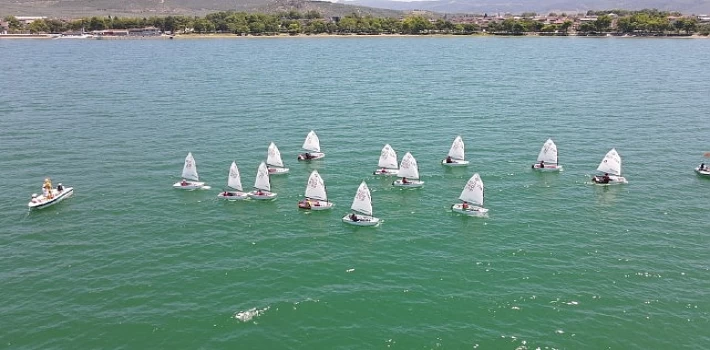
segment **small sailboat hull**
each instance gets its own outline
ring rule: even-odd
[[[603,177],[604,176],[595,176],[592,178],[592,182],[597,185],[607,186],[612,185],[627,184],[628,182],[624,177],[620,176],[610,175],[609,177],[609,181],[605,181]]]
[[[276,193],[270,192],[262,192],[262,194],[259,194],[255,191],[253,191],[248,193],[248,197],[257,200],[272,200],[276,199],[277,195]]]
[[[325,154],[321,152],[309,152],[307,153],[299,154],[298,158],[297,156],[298,161],[308,161],[321,159],[325,157]]]
[[[392,169],[387,168],[383,169],[378,169],[373,172],[373,175],[380,176],[393,176],[397,175],[398,171],[398,169]]]
[[[419,188],[423,186],[424,182],[425,181],[415,180],[408,180],[407,183],[403,183],[401,179],[400,179],[393,181],[392,185],[396,187],[409,188]]]
[[[309,210],[318,211],[331,209],[333,207],[333,203],[331,202],[322,201],[316,200],[303,200],[298,202],[298,207],[302,209]]]
[[[449,162],[445,161],[447,160],[445,158],[441,163],[442,165],[452,167],[463,167],[469,165],[470,162],[465,160],[459,160],[453,159]]]
[[[281,175],[289,173],[289,168],[273,167],[267,167],[269,175]]]
[[[696,173],[701,176],[706,177],[710,177],[710,169],[706,168],[702,169],[699,168],[701,167],[696,167],[695,170]]]
[[[539,163],[535,163],[530,167],[534,170],[544,172],[553,172],[562,171],[563,169],[564,168],[560,165],[554,164],[544,164],[544,167],[541,167]]]
[[[236,191],[225,191],[218,194],[216,198],[233,201],[234,200],[244,200],[249,199],[249,197],[247,193]]]
[[[487,216],[488,210],[487,208],[483,208],[478,206],[470,205],[464,210],[462,203],[458,203],[451,206],[452,211],[458,213],[470,216],[482,217]]]
[[[200,189],[205,187],[205,182],[187,181],[183,184],[182,182],[178,182],[173,185],[173,188],[185,190],[191,190]]]
[[[348,224],[356,226],[375,226],[380,223],[380,219],[375,217],[362,215],[355,215],[358,220],[353,220],[350,213],[342,218],[342,221]]]
[[[62,201],[67,198],[71,197],[73,193],[73,187],[67,187],[62,191],[60,192],[55,189],[52,189],[53,197],[52,199],[47,199],[42,195],[32,199],[28,204],[29,209],[43,209],[58,203]]]

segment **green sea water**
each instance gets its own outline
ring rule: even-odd
[[[710,181],[692,172],[710,149],[710,71],[708,67],[710,40],[543,38],[320,38],[142,41],[0,40],[0,141],[3,187],[0,205],[0,349],[704,349],[710,345]],[[291,174],[271,179],[279,198],[272,202],[218,202],[232,160],[239,165],[244,185],[249,188],[271,141],[278,145]],[[372,174],[384,143],[391,143],[401,158],[408,150],[417,158],[424,186],[421,190],[399,190]],[[472,173],[479,172],[486,186],[487,219],[462,217],[448,211]],[[353,228],[341,222],[362,179],[371,187],[375,214],[384,221],[378,228]],[[311,170],[320,171],[335,207],[332,211],[307,213],[296,208]],[[46,176],[75,188],[74,197],[46,210],[27,212],[27,202]],[[602,157],[612,146],[619,151],[628,185],[605,188],[587,184]],[[529,170],[546,138],[555,139],[565,171],[542,175]],[[194,154],[201,179],[214,189],[190,192],[173,190],[188,151]],[[464,138],[470,167],[448,170],[439,164],[457,134]],[[295,159],[309,130],[316,130],[327,158],[307,165]]]

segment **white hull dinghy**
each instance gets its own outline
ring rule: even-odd
[[[378,169],[373,172],[373,175],[386,176],[390,176],[397,175],[398,171],[398,166],[397,155],[394,149],[388,144],[383,147],[378,163]]]
[[[316,160],[324,158],[325,154],[321,152],[319,139],[315,132],[312,129],[308,134],[303,144],[302,148],[306,150],[307,152],[299,155],[297,159],[300,161],[305,161]]]
[[[380,219],[373,216],[372,201],[370,191],[365,182],[363,181],[358,188],[351,207],[353,212],[343,217],[342,221],[348,224],[358,226],[375,226],[380,223]]]
[[[333,207],[333,203],[328,201],[326,189],[323,179],[316,170],[314,170],[309,177],[305,193],[306,198],[298,202],[298,207],[304,209],[317,211],[330,209]]]
[[[240,175],[238,168],[235,162],[232,162],[229,171],[229,175],[227,185],[228,189],[218,194],[218,199],[235,200],[244,200],[249,198],[247,193],[243,192]],[[229,189],[233,189],[235,191],[229,190]]]
[[[72,196],[73,192],[73,187],[65,187],[60,183],[56,188],[52,188],[51,181],[46,178],[43,187],[43,194],[41,195],[33,194],[28,206],[31,209],[43,209],[58,203]]]
[[[695,168],[695,172],[699,175],[707,177],[710,177],[710,168],[706,166],[704,167],[700,167],[700,166]]]
[[[489,209],[483,208],[484,196],[484,185],[478,173],[475,173],[468,181],[465,186],[459,197],[462,202],[452,205],[452,211],[458,213],[470,216],[474,216],[483,217],[487,215]]]
[[[465,149],[464,144],[461,137],[457,136],[453,142],[451,147],[446,158],[442,160],[442,165],[452,167],[458,167],[467,166],[470,162],[465,160]]]
[[[266,162],[268,171],[270,175],[280,175],[289,173],[289,168],[284,167],[280,152],[276,145],[272,141],[268,148],[267,160]]]
[[[255,190],[248,193],[248,196],[253,199],[260,200],[272,200],[278,197],[276,193],[271,192],[269,176],[268,170],[265,163],[263,161],[259,166],[254,186]]]
[[[537,158],[537,162],[531,166],[532,169],[540,171],[549,172],[561,171],[562,167],[559,163],[558,155],[558,151],[555,143],[549,138],[544,144]]]
[[[603,175],[597,175],[592,178],[592,183],[599,185],[606,185],[627,184],[628,182],[621,174],[621,159],[618,153],[615,149],[611,149],[605,156],[596,170],[606,174]]]
[[[418,188],[423,186],[424,182],[419,180],[419,175],[418,166],[415,158],[408,151],[402,159],[397,176],[402,178],[397,180],[392,183],[395,187],[410,188]]]
[[[199,181],[199,177],[196,168],[196,163],[194,158],[190,151],[185,159],[182,175],[182,180],[174,184],[172,188],[187,190],[204,189],[208,189],[211,187],[205,185],[205,183]]]

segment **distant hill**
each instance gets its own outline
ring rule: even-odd
[[[254,13],[275,13],[281,11],[295,10],[302,12],[317,10],[326,17],[341,16],[352,13],[382,17],[401,17],[405,15],[402,11],[382,8],[370,8],[355,4],[320,1],[290,0],[55,0],[51,1],[29,0],[0,0],[0,18],[8,15],[23,16],[41,16],[74,18],[106,15],[140,17],[177,15],[200,16],[210,13],[230,10]]]
[[[677,11],[687,14],[710,14],[710,0],[536,0],[453,0],[417,1],[369,0],[336,0],[342,3],[373,7],[401,10],[424,10],[445,13],[512,13],[519,14],[523,12],[534,12],[545,14],[552,12],[585,12],[589,10],[606,10],[617,9],[638,10],[646,8],[654,8],[669,11]]]

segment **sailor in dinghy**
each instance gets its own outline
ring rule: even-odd
[[[229,189],[224,191],[220,193],[217,197],[221,199],[234,200],[243,200],[249,198],[247,194],[243,192],[240,175],[236,162],[232,162],[229,171],[227,186]],[[233,188],[233,191],[228,190]]]
[[[378,163],[378,169],[373,172],[373,175],[380,175],[385,176],[396,175],[398,172],[397,155],[394,149],[388,144],[383,147]]]
[[[553,139],[548,139],[544,144],[537,158],[537,162],[531,166],[532,169],[542,171],[562,171],[562,166],[558,162],[558,151],[556,145],[552,140]]]
[[[326,156],[321,152],[319,139],[315,132],[312,129],[308,134],[303,144],[302,148],[306,150],[307,152],[299,155],[297,159],[300,161],[307,161],[320,159]]]
[[[468,181],[465,186],[459,197],[462,202],[452,205],[452,211],[471,216],[477,216],[481,217],[487,215],[488,209],[483,208],[484,196],[484,185],[478,173],[475,173]]]
[[[710,166],[706,165],[703,161],[699,166],[695,168],[696,173],[704,177],[709,177],[710,175]],[[710,158],[710,152],[706,152],[702,155],[707,158]]]
[[[70,197],[73,193],[73,187],[64,187],[60,182],[56,188],[53,188],[50,178],[45,178],[42,188],[42,195],[32,194],[31,199],[27,206],[31,209],[40,209],[48,207],[60,202],[65,199]]]
[[[196,162],[190,151],[185,159],[182,174],[182,180],[174,184],[173,187],[177,189],[192,190],[204,188],[205,190],[210,188],[203,182],[199,182],[199,177],[196,168]]]
[[[269,176],[268,170],[265,163],[263,161],[259,166],[254,186],[255,190],[248,193],[248,196],[253,199],[262,200],[272,200],[278,197],[276,193],[271,192]]]
[[[373,211],[371,195],[370,191],[365,182],[363,181],[358,188],[351,207],[353,212],[343,217],[342,221],[348,224],[358,226],[375,226],[380,223],[380,219],[373,216]]]
[[[272,141],[268,148],[267,159],[266,163],[270,175],[277,175],[286,174],[289,172],[289,168],[284,167],[284,164],[279,150],[275,144]]]
[[[615,149],[611,149],[605,156],[596,170],[606,173],[603,175],[597,175],[592,178],[592,183],[600,185],[606,185],[625,184],[629,182],[621,174],[621,160],[620,156]]]
[[[418,188],[423,186],[424,181],[418,180],[419,176],[418,165],[415,158],[408,151],[402,159],[397,176],[402,178],[394,181],[392,185],[397,187],[414,188]]]
[[[467,166],[470,162],[465,160],[465,148],[461,136],[457,136],[453,142],[451,147],[446,158],[442,161],[442,165],[453,167]]]
[[[329,209],[333,207],[333,203],[328,201],[326,189],[323,179],[316,170],[314,170],[309,177],[305,193],[305,199],[298,202],[298,207],[303,209],[319,211]]]

